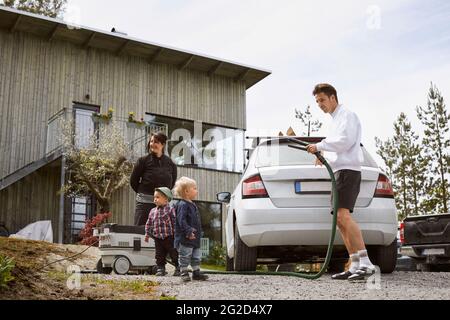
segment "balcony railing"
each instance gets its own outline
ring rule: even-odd
[[[126,118],[114,117],[109,121],[99,120],[100,119],[92,115],[92,126],[96,132],[100,132],[100,127],[113,123],[118,126],[123,134],[124,140],[128,145],[132,152],[132,156],[133,160],[146,154],[147,150],[148,135],[152,132],[163,132],[167,134],[167,124],[155,122],[146,122],[142,124],[131,122]],[[70,109],[64,108],[48,119],[47,128],[45,155],[46,156],[63,149],[63,127],[66,122],[75,121],[74,112]],[[80,132],[80,128],[77,128],[77,130],[74,141],[79,141],[78,137],[86,140],[86,136],[91,135],[93,132]]]

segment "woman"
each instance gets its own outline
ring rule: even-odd
[[[136,206],[134,222],[135,225],[145,225],[150,210],[156,206],[153,202],[153,196],[155,188],[162,187],[166,187],[172,189],[177,178],[177,167],[169,157],[163,153],[167,140],[167,136],[162,133],[157,133],[151,135],[147,148],[149,154],[143,157],[139,158],[134,168],[130,178],[130,183],[133,190],[137,193],[136,200]]]

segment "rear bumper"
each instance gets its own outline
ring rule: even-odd
[[[438,244],[418,245],[411,245],[417,257],[421,258],[425,258],[429,256],[437,256],[437,257],[449,259],[450,257],[450,244],[446,243],[442,244]]]
[[[241,201],[236,212],[237,223],[242,240],[250,247],[259,246],[282,245],[328,245],[332,223],[332,216],[329,208],[276,208],[269,199],[248,199]],[[356,208],[352,215],[361,229],[365,243],[369,245],[390,245],[397,235],[397,220],[394,199],[374,198],[369,207],[363,208]],[[343,241],[338,231],[336,235],[335,244],[342,245]]]

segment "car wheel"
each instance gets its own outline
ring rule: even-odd
[[[99,274],[110,274],[112,271],[112,267],[103,267],[102,260],[103,259],[99,259],[97,263],[96,269]]]
[[[227,254],[226,257],[226,271],[234,271],[234,259],[229,257],[228,256]]]
[[[235,228],[235,236],[234,243],[235,241],[234,252],[234,271],[255,271],[256,269],[257,251],[257,247],[249,247],[241,240],[237,226]]]
[[[131,267],[131,264],[128,258],[124,256],[118,256],[114,261],[113,265],[113,269],[115,273],[120,275],[124,275],[128,273]]]
[[[369,257],[372,263],[380,268],[381,273],[392,273],[395,269],[397,261],[397,240],[395,239],[390,245],[386,246],[376,246],[368,247],[368,251]]]

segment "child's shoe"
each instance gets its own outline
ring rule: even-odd
[[[187,282],[191,281],[190,275],[189,275],[188,271],[185,271],[181,272],[181,276],[180,274],[182,282]]]
[[[176,267],[174,272],[173,275],[174,276],[180,276],[181,275],[180,268],[178,267]]]
[[[165,276],[167,274],[165,270],[166,269],[158,268],[156,274],[154,275],[159,276]]]
[[[200,270],[197,270],[193,271],[193,274],[192,279],[195,280],[199,280],[203,281],[208,279],[208,276],[203,273],[200,272]]]

